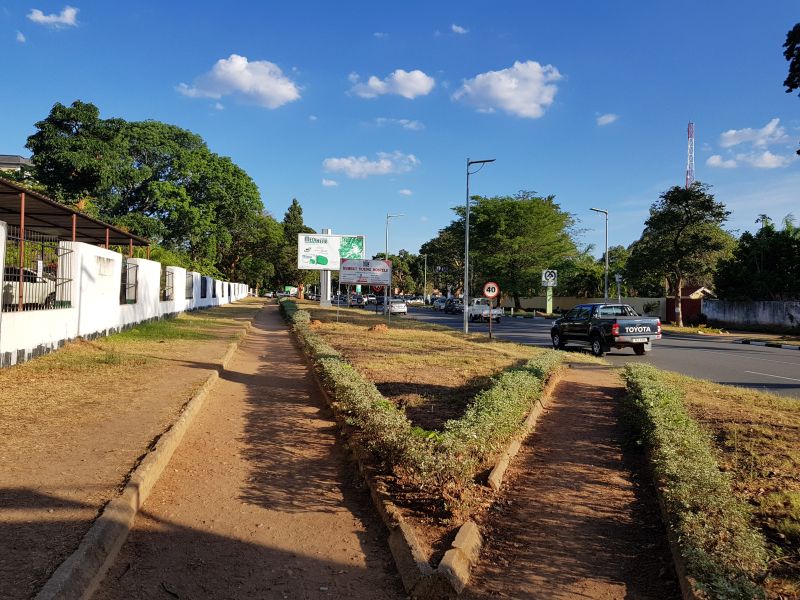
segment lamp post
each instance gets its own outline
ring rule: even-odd
[[[423,304],[427,306],[427,262],[428,254],[421,254],[424,258],[424,274],[423,297]]]
[[[606,302],[609,298],[608,290],[609,292],[609,283],[608,279],[609,273],[608,241],[608,211],[604,209],[592,208],[589,210],[596,212],[605,214],[605,275],[604,296]]]
[[[403,217],[405,214],[393,214],[387,213],[386,217],[385,234],[385,260],[389,261],[388,247],[389,249],[389,223],[390,219],[395,218]],[[384,303],[384,309],[387,313],[387,318],[390,319],[390,315],[388,301],[388,296],[389,286],[385,286]]]
[[[463,288],[463,331],[465,335],[468,334],[468,308],[469,294],[468,290],[469,282],[469,233],[470,211],[469,179],[470,175],[479,172],[485,164],[493,162],[497,159],[477,160],[473,161],[468,158],[466,172],[466,194],[465,235],[464,279]],[[481,165],[476,171],[471,172],[469,168],[473,165]]]

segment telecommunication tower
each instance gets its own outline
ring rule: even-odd
[[[685,187],[688,189],[695,181],[694,156],[694,123],[689,121],[687,130],[688,136],[687,162]]]

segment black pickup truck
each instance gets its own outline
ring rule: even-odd
[[[651,350],[652,340],[661,339],[661,323],[659,318],[641,317],[627,304],[584,304],[576,306],[554,322],[551,331],[552,346],[557,349],[562,349],[568,344],[588,345],[595,356],[601,356],[612,348],[632,347],[636,355],[642,355]]]

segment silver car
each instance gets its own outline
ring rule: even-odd
[[[384,312],[389,312],[389,314],[399,314],[406,315],[408,310],[405,300],[397,298],[392,298],[394,299],[390,299],[388,306],[384,308]]]

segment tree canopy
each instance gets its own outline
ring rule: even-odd
[[[716,201],[708,185],[697,182],[687,188],[676,186],[661,194],[660,199],[651,206],[650,214],[641,237],[634,245],[627,263],[628,270],[639,277],[666,278],[675,297],[676,310],[675,321],[682,327],[682,314],[680,308],[683,284],[689,280],[699,283],[709,283],[719,260],[731,254],[736,240],[721,227],[730,214],[723,203]]]
[[[213,154],[200,136],[176,126],[156,121],[129,122],[118,118],[102,119],[96,105],[78,100],[67,106],[57,102],[46,118],[36,124],[36,132],[28,138],[27,147],[31,149],[34,179],[55,199],[151,240],[163,248],[175,262],[207,274],[221,275],[255,285],[274,275],[275,246],[282,242],[275,220],[264,210],[257,186],[247,173],[229,158]]]
[[[784,82],[787,93],[791,93],[800,89],[800,23],[798,23],[788,32],[784,46],[784,58],[789,61],[788,74]],[[796,152],[800,155],[800,149]]]

